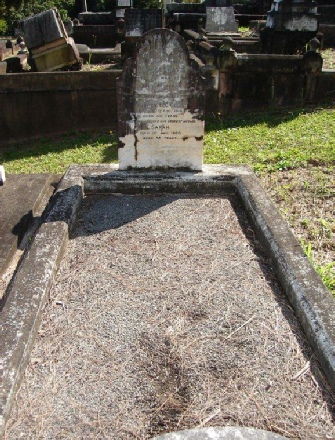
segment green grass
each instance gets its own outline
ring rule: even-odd
[[[317,263],[314,259],[311,241],[306,244],[304,240],[301,240],[301,244],[307,257],[314,268],[320,276],[323,282],[328,289],[334,293],[335,293],[335,261],[322,265]]]
[[[66,169],[70,164],[105,163],[112,162],[117,160],[117,136],[113,134],[96,134],[82,133],[48,139],[39,139],[27,142],[15,142],[0,149],[0,161],[5,167],[6,173],[64,173]]]
[[[258,114],[225,118],[222,122],[213,118],[207,125],[205,143],[204,162],[209,163],[221,163],[248,164],[253,167],[254,171],[270,171],[295,168],[312,164],[323,165],[335,163],[335,109],[327,108],[311,111],[299,110],[274,113]]]
[[[322,108],[313,111],[301,110],[255,114],[220,119],[214,118],[206,120],[206,129],[204,155],[204,163],[212,163],[248,164],[256,171],[270,171],[296,168],[310,164],[319,165],[335,164],[335,109],[329,108]],[[0,161],[8,173],[62,173],[72,163],[82,164],[87,163],[105,163],[117,161],[117,137],[113,134],[105,133],[101,134],[76,134],[50,139],[42,139],[26,142],[15,142],[0,149]]]

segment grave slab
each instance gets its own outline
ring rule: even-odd
[[[28,229],[38,218],[50,197],[54,189],[52,184],[58,178],[48,174],[36,174],[32,175],[22,174],[19,175],[7,174],[5,184],[0,187],[0,204],[1,208],[0,235],[0,273],[1,277],[5,273],[17,250],[20,249],[21,241]]]

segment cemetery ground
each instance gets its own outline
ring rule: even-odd
[[[249,164],[259,177],[264,186],[300,241],[307,255],[329,289],[335,293],[335,222],[334,202],[335,188],[335,130],[334,123],[335,111],[330,104],[321,108],[275,111],[264,114],[260,113],[224,118],[223,122],[216,118],[207,118],[204,159],[204,163]],[[117,138],[115,134],[83,133],[51,139],[40,139],[8,145],[0,150],[0,162],[5,165],[7,173],[64,173],[70,163],[108,163],[117,161]]]

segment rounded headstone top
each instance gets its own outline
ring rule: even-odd
[[[260,430],[252,428],[232,427],[210,427],[208,428],[194,429],[168,433],[154,438],[151,440],[284,440],[286,438],[268,431]]]

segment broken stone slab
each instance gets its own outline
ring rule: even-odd
[[[209,428],[194,429],[168,433],[154,438],[151,440],[283,440],[287,438],[268,431],[251,428],[237,427],[207,427]]]
[[[134,52],[134,56],[126,61],[122,74],[118,80],[118,113],[119,157],[120,169],[141,168],[180,168],[192,170],[201,170],[204,129],[204,86],[198,64],[190,58],[187,47],[183,39],[176,33],[168,29],[155,29],[146,33],[141,39]]]

